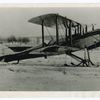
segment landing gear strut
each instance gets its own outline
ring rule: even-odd
[[[12,63],[15,64],[19,64],[19,60],[18,59],[16,63]]]
[[[93,67],[94,63],[91,61],[89,51],[86,49],[85,48],[84,54],[84,58],[79,57],[71,53],[65,53],[68,55],[73,58],[79,62],[79,64],[75,65],[77,64],[71,63],[71,65],[77,66],[90,67],[92,65]],[[63,65],[67,66],[69,65],[65,64]],[[87,55],[87,59],[86,57]]]

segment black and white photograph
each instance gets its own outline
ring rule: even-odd
[[[54,7],[46,6],[47,7],[39,6],[35,7],[31,5],[32,6],[8,7],[0,7],[0,91],[100,91],[100,7],[70,6],[59,7],[61,6]]]

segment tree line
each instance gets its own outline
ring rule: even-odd
[[[9,43],[17,42],[21,43],[25,43],[25,44],[31,41],[30,40],[28,37],[19,37],[11,36],[7,38],[6,37],[6,41]]]

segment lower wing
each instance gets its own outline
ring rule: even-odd
[[[34,49],[32,50],[30,49],[26,51],[18,53],[7,55],[2,56],[0,57],[0,61],[9,62],[13,61],[17,61],[21,60],[34,58],[43,57],[47,58],[47,56],[50,56],[63,54],[76,51],[79,50],[79,49],[71,47],[66,46],[62,46],[52,45],[54,46],[49,46],[42,48],[38,49],[34,51]]]

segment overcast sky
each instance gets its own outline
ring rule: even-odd
[[[43,14],[52,13],[59,13],[59,14],[67,17],[74,20],[79,22],[83,24],[87,24],[89,25],[93,23],[93,24],[97,24],[97,27],[100,27],[100,8],[0,8],[0,36],[3,37],[7,37],[11,35],[22,36],[39,36],[41,32],[41,27],[38,25],[30,23],[28,21],[30,18],[38,16]]]

